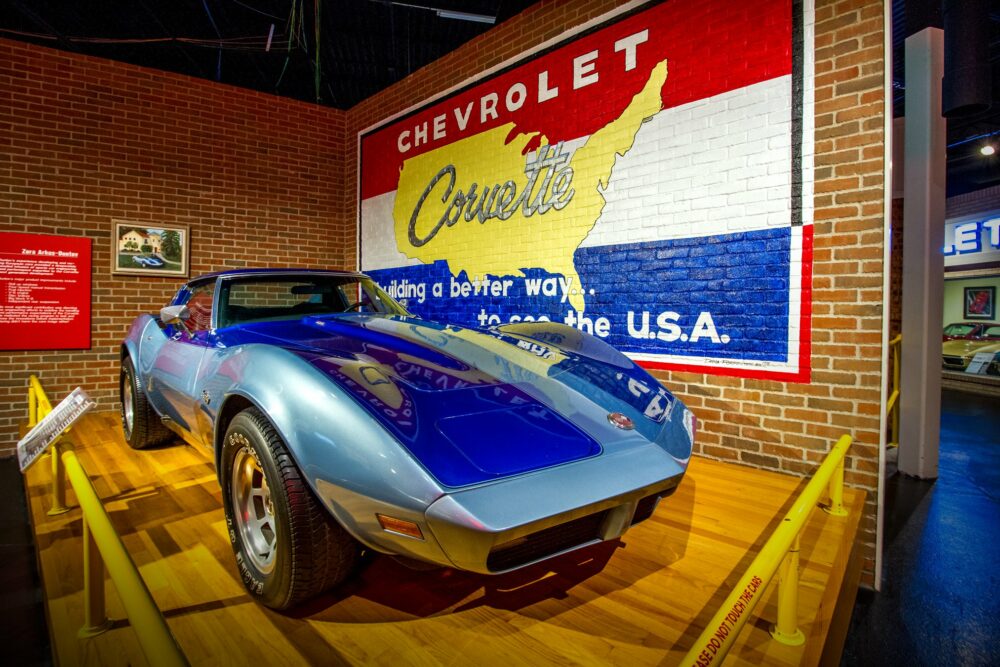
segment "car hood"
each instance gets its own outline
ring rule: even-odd
[[[984,351],[1000,352],[1000,341],[996,340],[979,340],[958,339],[944,342],[942,346],[943,354],[948,356],[973,357],[977,352]]]
[[[683,463],[690,454],[690,428],[671,421],[673,411],[684,408],[653,378],[612,347],[563,325],[546,323],[510,325],[496,329],[479,330],[424,321],[413,317],[353,314],[250,324],[221,335],[226,345],[262,343],[281,346],[297,354],[346,391],[393,434],[444,486],[465,486],[600,455],[604,450],[657,443]],[[623,430],[612,425],[607,417],[613,412],[620,412],[633,421],[634,429]]]

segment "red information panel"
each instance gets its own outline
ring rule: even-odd
[[[90,349],[91,297],[91,242],[90,238],[0,232],[0,350],[27,350]]]

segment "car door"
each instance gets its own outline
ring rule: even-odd
[[[158,352],[150,373],[151,380],[150,395],[159,411],[185,430],[198,437],[198,430],[195,426],[199,398],[196,394],[196,384],[199,369],[207,352],[211,349],[213,340],[212,313],[214,300],[215,284],[214,280],[191,286],[189,291],[177,305],[186,305],[189,313],[187,322],[168,325],[167,339]]]

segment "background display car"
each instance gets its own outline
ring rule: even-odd
[[[961,371],[967,368],[974,356],[979,352],[1000,351],[1000,325],[994,324],[985,327],[976,339],[958,339],[944,342],[942,348],[942,365],[944,369]],[[990,367],[995,369],[996,365]]]
[[[958,322],[947,325],[943,330],[943,341],[959,339],[972,339],[982,336],[985,329],[989,327],[994,327],[998,324],[994,322]]]
[[[671,494],[686,472],[696,429],[695,415],[650,375],[603,341],[561,323],[527,322],[480,330],[430,322],[411,316],[363,274],[296,270],[240,270],[203,276],[185,284],[158,317],[144,314],[134,321],[122,346],[120,387],[124,436],[132,447],[144,448],[177,435],[214,453],[229,531],[241,575],[249,592],[267,606],[285,609],[348,578],[363,547],[405,558],[482,573],[502,573],[600,541],[618,538],[631,526],[651,516],[659,500]]]

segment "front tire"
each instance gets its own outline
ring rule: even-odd
[[[249,593],[264,605],[277,610],[288,609],[344,581],[355,567],[359,554],[359,546],[317,500],[296,466],[279,434],[258,409],[249,408],[237,414],[228,427],[223,445],[221,472],[224,505],[228,529],[242,580]]]
[[[131,358],[126,356],[121,365],[119,387],[120,391],[121,419],[124,437],[127,443],[134,449],[143,449],[167,442],[175,436],[165,427],[150,404],[138,380]]]

